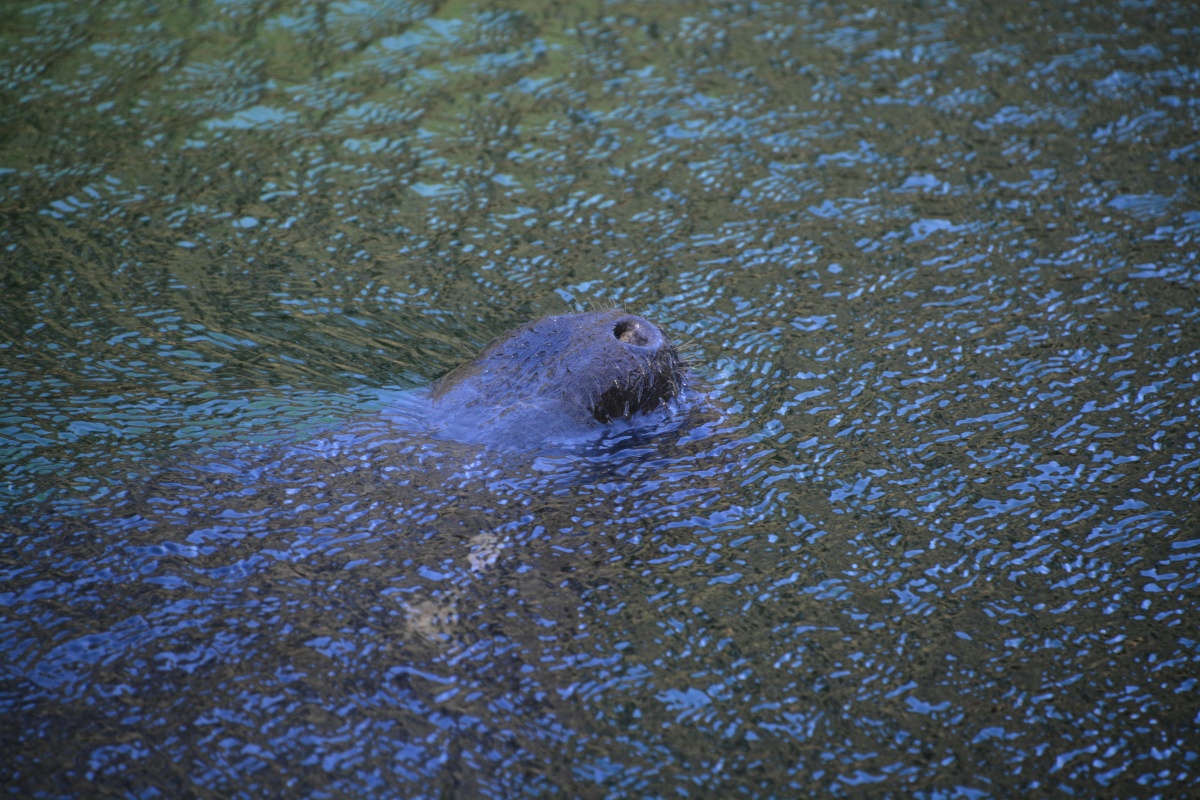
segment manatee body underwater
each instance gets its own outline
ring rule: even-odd
[[[335,496],[347,501],[418,506],[431,491],[440,505],[443,481],[486,464],[490,470],[524,470],[530,455],[553,451],[561,454],[626,431],[657,434],[692,416],[674,413],[688,385],[687,364],[663,329],[644,318],[617,309],[547,316],[515,328],[493,341],[475,358],[455,368],[427,388],[386,393],[378,408],[311,435],[267,444],[230,441],[201,456],[160,462],[146,467],[143,475],[91,510],[100,517],[130,515],[148,528],[174,517],[161,510],[189,506],[189,524],[210,515],[246,515],[270,530],[307,524],[295,509],[311,509]],[[77,501],[67,502],[73,514],[81,509]]]
[[[433,409],[430,421],[435,432],[448,438],[525,449],[541,443],[575,441],[595,437],[623,423],[633,424],[667,408],[685,389],[686,363],[662,328],[641,317],[617,309],[548,316],[512,330],[491,343],[475,359],[455,369],[434,384],[430,393]]]
[[[323,525],[321,508],[332,502],[392,509],[385,526],[398,532],[413,530],[404,520],[409,512],[424,520],[418,509],[437,510],[436,523],[424,522],[418,527],[430,533],[463,527],[468,536],[510,521],[508,513],[486,523],[469,519],[468,509],[496,508],[492,478],[529,477],[530,458],[546,452],[569,457],[554,480],[586,480],[590,469],[604,469],[604,460],[586,467],[577,460],[612,434],[619,449],[627,440],[622,433],[658,435],[693,420],[696,409],[682,408],[681,395],[688,387],[687,364],[663,329],[644,318],[617,309],[546,316],[509,331],[427,388],[384,393],[377,408],[310,435],[268,443],[250,443],[232,439],[205,453],[151,463],[99,503],[57,495],[28,519],[74,519],[72,527],[119,524],[143,530],[148,543],[163,537],[197,540],[196,528],[214,520],[238,519],[252,524],[256,536]],[[232,528],[234,539],[246,533]]]

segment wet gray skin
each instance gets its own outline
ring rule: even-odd
[[[305,0],[49,0],[0,8],[0,785],[9,797],[716,798],[1177,798],[1200,796],[1200,148],[1200,4],[1180,0],[825,2]],[[672,341],[693,341],[687,379],[703,386],[655,410],[601,424],[587,381],[641,348],[600,327],[507,339],[477,362],[487,343],[522,324],[591,303],[635,309]],[[620,415],[670,389],[619,396],[600,416]],[[569,359],[541,344],[583,342]]]
[[[663,329],[645,319],[617,310],[549,316],[522,326],[493,341],[479,356],[451,372],[433,384],[431,426],[446,435],[469,441],[481,441],[510,448],[525,449],[546,442],[577,440],[598,435],[617,422],[631,422],[662,409],[679,395],[684,386],[685,366]]]

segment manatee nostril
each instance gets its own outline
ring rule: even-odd
[[[648,323],[637,318],[627,318],[618,322],[613,329],[614,336],[623,343],[643,347],[652,344],[653,338]]]

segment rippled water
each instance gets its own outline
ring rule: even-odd
[[[12,796],[765,797],[1188,796],[1200,781],[1200,449],[1199,11],[1188,3],[1023,4],[520,3],[520,8],[384,1],[163,4],[132,1],[19,4],[2,11],[0,71],[0,356],[3,525],[0,540],[0,780]],[[680,427],[534,453],[501,452],[429,438],[414,393],[508,328],[591,302],[623,304],[688,342],[701,384]]]

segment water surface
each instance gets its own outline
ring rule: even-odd
[[[1197,9],[1191,4],[546,3],[220,2],[173,7],[134,1],[21,4],[2,11],[0,70],[0,503],[0,780],[13,796],[748,797],[1187,796],[1199,781],[1200,399]],[[577,447],[516,454],[432,438],[413,422],[411,395],[517,324],[592,303],[624,305],[687,342],[705,393],[684,426]]]

